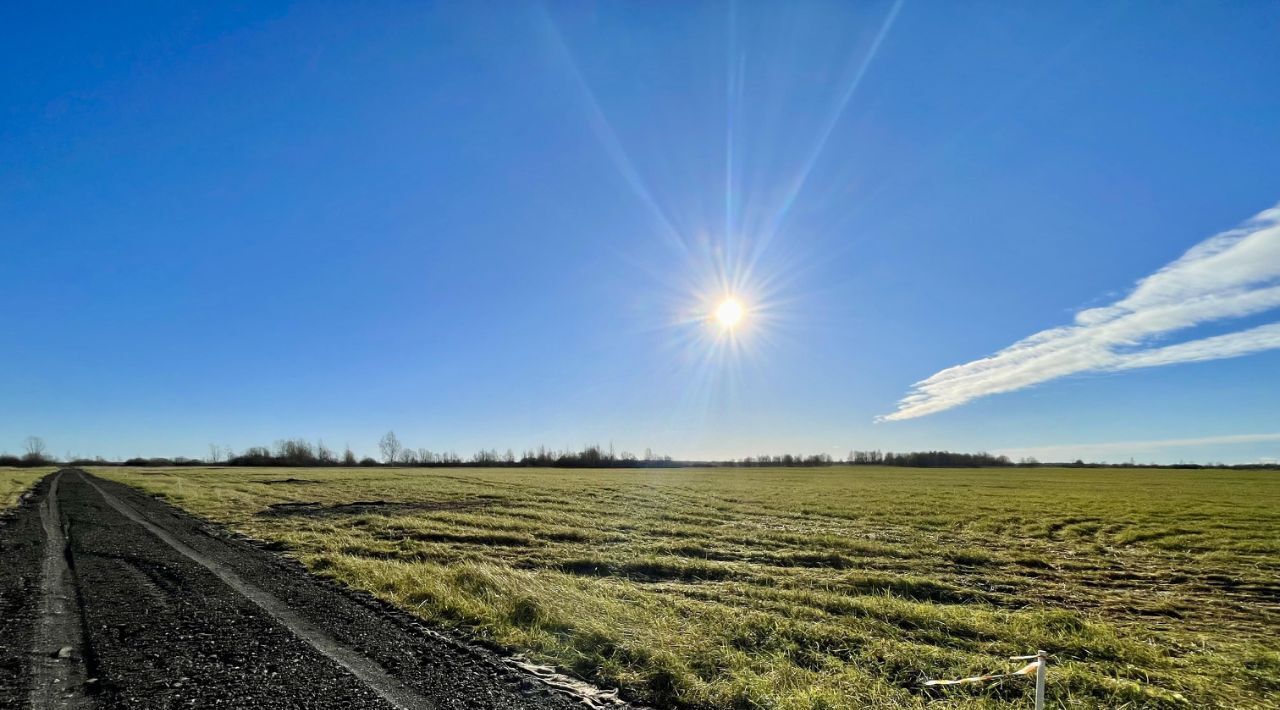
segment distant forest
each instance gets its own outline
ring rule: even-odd
[[[312,467],[336,466],[347,467],[525,467],[604,468],[888,466],[927,468],[1010,467],[1153,468],[1188,469],[1217,468],[1280,470],[1280,463],[1266,463],[1227,465],[1217,463],[1142,464],[1131,461],[1119,463],[1073,461],[1069,462],[1041,462],[1031,457],[1014,461],[1003,455],[930,451],[900,453],[856,450],[839,459],[827,454],[768,454],[729,460],[678,460],[646,450],[640,455],[589,444],[578,451],[549,449],[543,446],[517,454],[512,450],[483,449],[465,458],[453,451],[441,452],[404,446],[392,431],[378,441],[381,458],[357,457],[348,445],[340,453],[322,443],[299,439],[281,439],[272,447],[256,446],[238,453],[228,447],[211,444],[206,458],[132,458],[122,461],[67,455],[62,461],[51,455],[41,437],[26,438],[23,455],[0,454],[0,466],[34,467],[61,464],[76,466],[157,466]]]

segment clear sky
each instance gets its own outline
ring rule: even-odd
[[[1280,459],[1280,226],[1280,51],[1278,2],[906,3],[207,3],[4,3],[0,23],[0,450],[17,451],[28,434],[42,435],[56,455],[205,455],[210,441],[237,449],[296,435],[372,454],[383,431],[431,450],[603,444],[688,457],[936,448],[1137,461]],[[732,330],[706,317],[728,296],[746,311]]]

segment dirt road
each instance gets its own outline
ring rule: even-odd
[[[556,692],[539,678],[511,667],[492,653],[428,631],[400,612],[307,574],[299,566],[131,489],[71,469],[44,478],[24,504],[0,526],[0,707],[9,708],[467,708],[582,709],[582,700]]]

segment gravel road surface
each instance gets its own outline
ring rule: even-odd
[[[365,596],[311,576],[298,565],[128,487],[68,469],[49,476],[0,525],[0,707],[7,708],[408,708],[580,709],[595,702],[564,693],[535,674],[516,669],[491,652],[427,630],[406,615]]]

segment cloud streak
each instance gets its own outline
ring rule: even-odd
[[[1107,306],[1078,311],[1072,324],[1038,332],[986,358],[947,368],[916,384],[898,404],[897,410],[879,419],[885,421],[906,420],[940,412],[986,396],[1013,391],[1079,373],[1108,372],[1235,357],[1280,347],[1280,323],[1156,348],[1157,340],[1177,331],[1213,322],[1250,316],[1280,308],[1280,205],[1262,212],[1239,227],[1210,237],[1151,275],[1141,279],[1127,296]]]
[[[1226,446],[1280,442],[1280,432],[1270,433],[1223,435],[1190,438],[1050,445],[1019,448],[996,449],[995,452],[1012,457],[1031,456],[1050,458],[1061,460],[1077,457],[1103,455],[1129,455],[1172,448],[1189,447]]]

